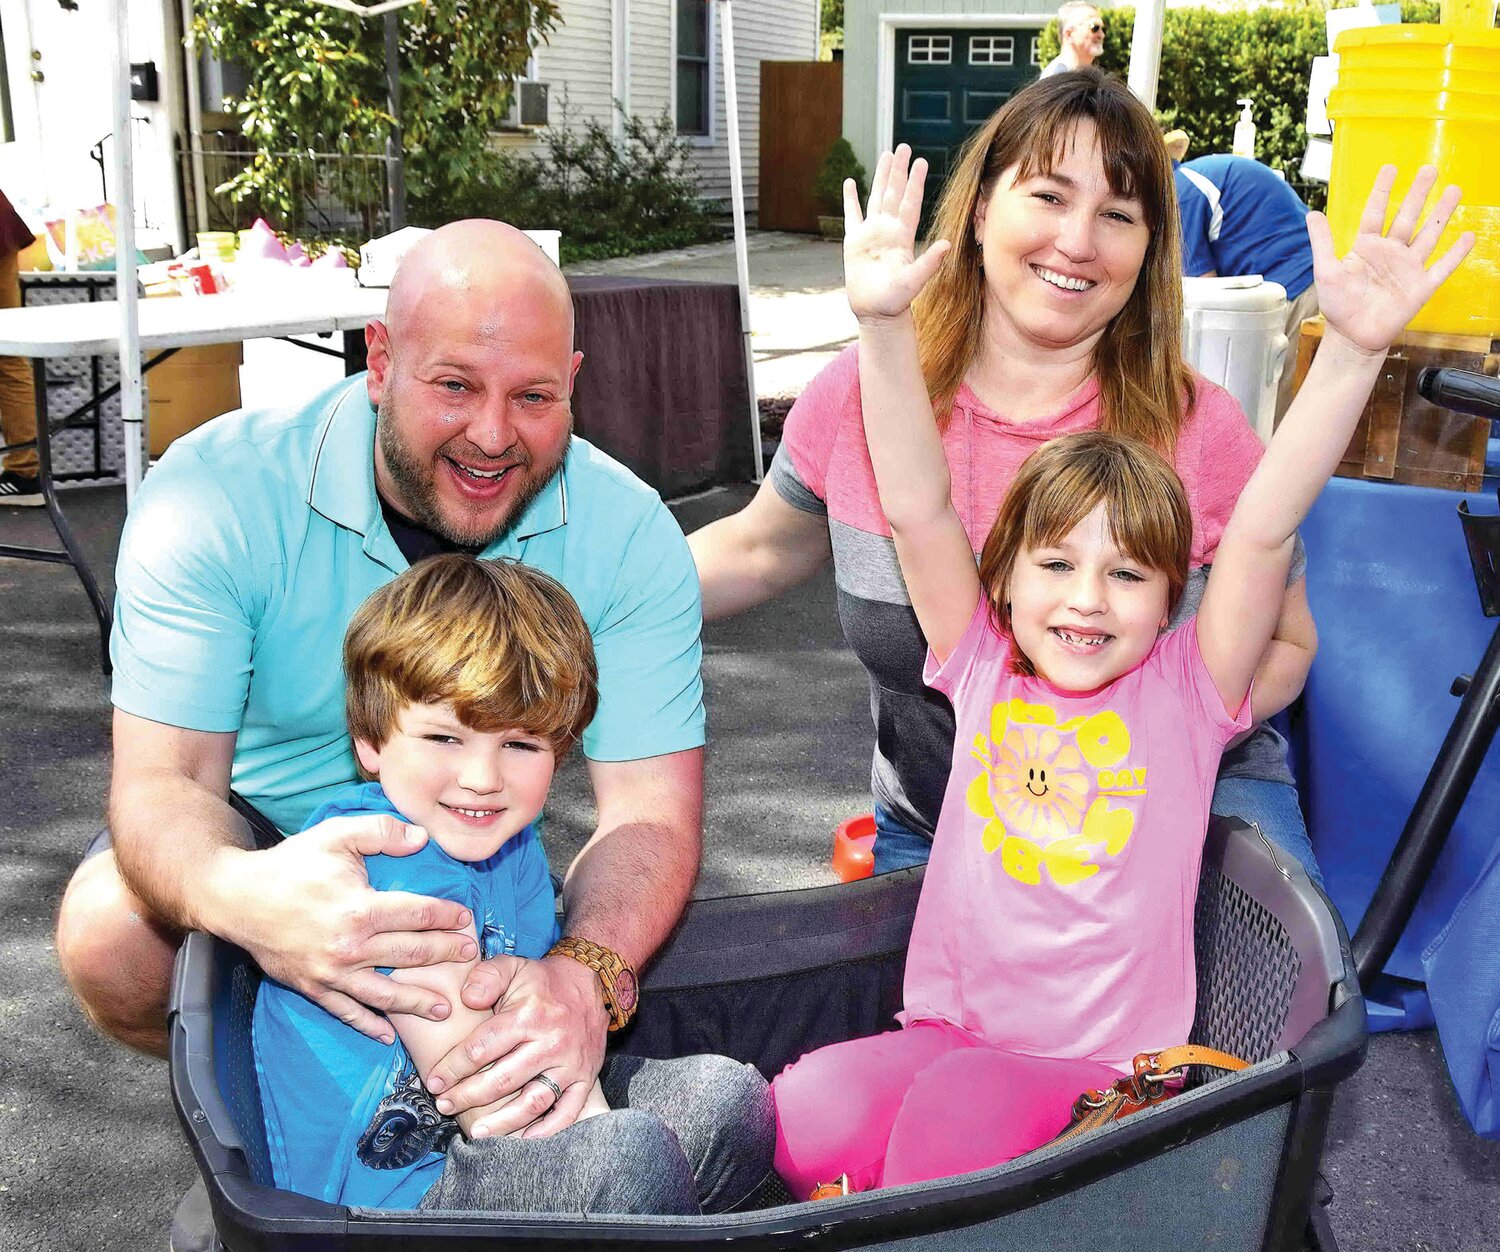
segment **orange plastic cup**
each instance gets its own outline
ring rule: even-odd
[[[841,882],[850,882],[872,876],[874,867],[873,846],[876,834],[875,818],[871,813],[846,819],[835,831],[832,868]]]

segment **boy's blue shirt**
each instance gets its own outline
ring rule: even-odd
[[[452,1122],[439,1117],[400,1041],[385,1046],[355,1031],[290,988],[266,978],[254,1011],[254,1051],[275,1185],[334,1203],[398,1209],[414,1209],[443,1169],[442,1147],[454,1131]],[[533,827],[528,826],[487,860],[469,863],[453,859],[432,840],[407,857],[373,856],[364,858],[371,886],[455,900],[472,910],[484,958],[505,954],[534,959],[542,957],[558,937],[554,894],[545,853]],[[308,827],[335,816],[389,814],[404,820],[377,782],[349,786],[322,805],[308,818]]]

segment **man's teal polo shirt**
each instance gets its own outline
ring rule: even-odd
[[[298,831],[311,811],[357,775],[345,724],[341,647],[348,621],[366,596],[408,567],[383,521],[374,481],[374,413],[361,376],[330,388],[299,409],[233,412],[178,440],[147,477],[128,517],[120,548],[112,650],[114,706],[144,719],[195,730],[237,733],[231,785],[286,831]],[[577,600],[594,638],[600,677],[599,711],[582,738],[586,756],[599,761],[633,760],[698,747],[704,743],[700,640],[701,610],[696,572],[682,532],[655,492],[587,442],[573,438],[561,470],[504,536],[481,555],[516,558],[559,579]]]

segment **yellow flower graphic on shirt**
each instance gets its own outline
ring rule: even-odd
[[[1133,830],[1134,812],[1110,806],[1110,797],[1144,794],[1144,770],[1116,769],[1130,752],[1131,738],[1123,719],[1110,710],[1058,723],[1054,709],[1014,699],[993,707],[989,735],[976,734],[972,754],[982,767],[966,790],[967,807],[984,821],[981,838],[986,853],[1000,852],[1003,870],[1020,883],[1040,884],[1043,867],[1057,884],[1065,886],[1096,874],[1100,867],[1093,859],[1098,852],[1114,857],[1124,848]]]
[[[1055,727],[1022,725],[1011,727],[1001,742],[989,784],[997,817],[1003,820],[1007,828],[1039,841],[1048,841],[1077,831],[1089,782],[1082,770],[1083,758],[1075,743],[1065,739]]]

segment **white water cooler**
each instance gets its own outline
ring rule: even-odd
[[[1289,305],[1284,288],[1257,275],[1237,277],[1184,278],[1183,353],[1189,364],[1210,380],[1225,388],[1241,405],[1249,421],[1263,441],[1269,441],[1273,428],[1277,391],[1282,368],[1291,368],[1285,325]]]

